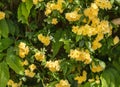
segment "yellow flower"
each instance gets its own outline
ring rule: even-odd
[[[98,72],[103,71],[104,68],[98,64],[99,65],[95,65],[94,61],[93,63],[92,61],[91,71],[95,73]]]
[[[81,61],[85,63],[83,64],[89,64],[92,60],[90,57],[90,56],[89,52],[82,51],[75,49],[76,50],[71,49],[70,52],[70,54],[68,56],[71,58],[75,59],[77,61]]]
[[[64,0],[58,0],[57,3],[52,3],[48,2],[46,6],[45,15],[47,16],[54,10],[56,10],[60,12],[61,14],[63,12],[63,8],[62,4],[64,3]]]
[[[14,81],[10,79],[7,84],[8,86],[12,86],[10,85],[14,84]]]
[[[74,79],[78,81],[79,85],[80,84],[86,81],[87,79],[87,72],[85,71],[83,71],[83,75],[82,76],[78,76],[74,78]]]
[[[34,71],[36,69],[36,65],[32,64],[29,66],[30,70],[30,71]]]
[[[5,13],[1,11],[0,12],[0,20],[4,19],[5,17]]]
[[[33,0],[33,3],[34,5],[38,4],[39,0]]]
[[[22,62],[22,66],[27,65],[29,64],[27,60],[26,60]]]
[[[99,10],[96,4],[94,2],[93,4],[92,2],[91,7],[85,9],[84,11],[84,15],[88,17],[89,17],[90,21],[91,20],[97,17],[98,16],[98,12]]]
[[[100,23],[100,19],[98,18],[93,18],[92,21],[92,26],[95,27]]]
[[[99,33],[107,34],[111,35],[112,31],[112,27],[110,26],[108,21],[104,20],[102,20],[96,28],[98,28],[95,30]]]
[[[94,39],[97,41],[99,41],[103,39],[104,38],[104,34],[102,33],[98,33],[97,37]]]
[[[9,87],[9,86],[12,87],[21,87],[22,83],[22,81],[18,82],[20,83],[15,83],[14,81],[10,79],[7,84],[8,86]]]
[[[66,12],[65,17],[68,21],[72,22],[70,21],[76,21],[80,19],[81,15],[77,13],[79,12],[75,11],[72,11],[74,12],[67,13]]]
[[[36,53],[35,54],[35,59],[38,61],[43,61],[45,59],[45,55],[43,53],[39,52],[38,52]]]
[[[88,79],[89,82],[94,82],[95,80],[93,77],[92,79]]]
[[[45,11],[45,15],[48,16],[51,12],[51,10],[50,9],[46,9]]]
[[[95,40],[95,41],[92,42],[92,49],[95,50],[96,50],[102,46],[103,45],[99,42]]]
[[[19,47],[19,55],[22,59],[23,58],[26,56],[24,55],[28,55],[29,51],[28,45],[27,47],[26,44],[22,42],[21,41],[18,47]]]
[[[102,9],[111,9],[112,7],[112,5],[109,0],[95,0],[95,3]]]
[[[49,68],[50,71],[53,72],[59,71],[60,69],[59,61],[58,60],[54,61],[50,61],[52,60],[48,61],[47,62],[45,66],[45,67]]]
[[[39,41],[40,41],[46,46],[48,46],[50,43],[50,37],[48,36],[44,36],[41,34],[39,34],[38,37]]]
[[[60,80],[60,82],[59,83],[54,86],[56,87],[70,87],[70,85],[68,81],[66,80]]]
[[[72,32],[76,34],[77,34],[79,30],[79,26],[73,26],[72,28]],[[81,31],[81,33],[82,33],[82,32]]]
[[[98,84],[100,84],[100,79],[98,75],[96,75],[96,81],[94,81]]]
[[[34,78],[35,73],[27,69],[26,71],[25,69],[25,75],[32,78],[33,76]]]
[[[113,40],[115,46],[118,42],[119,44],[119,40],[120,41],[118,36],[115,36],[115,37]]]
[[[57,18],[53,18],[51,23],[55,25],[58,23]]]

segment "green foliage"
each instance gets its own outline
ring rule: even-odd
[[[19,57],[14,54],[14,51],[11,51],[15,49],[13,48],[9,48],[7,53],[6,60],[6,61],[10,68],[14,70],[17,74],[23,75],[24,73],[24,66],[23,68],[22,63]]]
[[[13,40],[9,38],[4,38],[6,39],[1,39],[0,42],[0,52],[1,52],[9,47],[13,42]]]
[[[0,38],[2,36],[6,38],[8,37],[9,29],[8,25],[5,19],[1,20],[0,21]]]
[[[112,23],[112,20],[118,18],[120,13],[120,0],[104,0],[99,4],[94,1],[96,0],[1,0],[0,3],[0,87],[11,87],[17,83],[17,87],[56,87],[57,83],[61,87],[65,83],[68,85],[64,87],[120,87],[120,40],[119,42],[120,34],[119,36],[120,30],[119,31],[120,26]],[[13,80],[13,84],[8,86],[7,84],[9,80]],[[119,37],[115,40],[115,36]],[[89,10],[88,13],[84,11]],[[93,81],[90,80],[93,79]]]
[[[120,83],[119,85],[120,81],[119,79],[120,75],[119,72],[113,67],[109,67],[105,70],[104,71],[101,75],[101,81],[102,87],[120,87]]]
[[[28,24],[28,19],[30,12],[31,9],[33,5],[32,2],[32,0],[28,0],[24,3],[21,3],[18,8],[18,14],[17,12],[18,16],[18,22],[22,21],[20,22],[24,23]]]
[[[0,63],[0,84],[1,82],[0,87],[6,87],[8,81],[10,77],[9,74],[9,70],[8,66],[5,61],[1,62]]]

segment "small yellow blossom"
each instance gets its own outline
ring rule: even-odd
[[[1,11],[0,12],[0,20],[4,19],[5,17],[5,13]]]
[[[97,5],[98,6],[102,9],[111,9],[112,7],[112,5],[110,1],[108,0],[95,0],[95,2]]]
[[[18,82],[20,83],[15,83],[14,81],[10,79],[7,84],[8,86],[13,87],[21,87],[22,83],[22,81]]]
[[[48,46],[50,43],[50,37],[48,36],[44,36],[41,34],[39,34],[38,37],[39,41],[40,41],[46,46]]]
[[[52,3],[48,2],[46,6],[45,15],[47,16],[54,10],[56,10],[60,12],[61,14],[63,11],[63,5],[62,5],[64,2],[64,0],[57,0],[57,3]]]
[[[98,75],[96,75],[96,81],[94,81],[98,84],[100,84],[100,79]]]
[[[67,13],[66,12],[65,17],[68,21],[72,22],[70,21],[76,21],[80,19],[81,15],[77,13],[79,12],[75,11],[72,11],[74,12]]]
[[[92,21],[92,25],[90,26],[97,27],[98,24],[99,26],[100,20],[100,19],[96,17],[97,18],[93,18]]]
[[[18,47],[19,47],[19,55],[22,59],[23,58],[26,56],[24,55],[28,55],[29,51],[28,45],[27,47],[26,44],[22,42],[21,41]]]
[[[33,3],[34,5],[38,4],[39,0],[33,0]]]
[[[102,33],[98,33],[97,37],[95,39],[96,41],[100,41],[104,38],[104,34]]]
[[[60,82],[59,83],[54,86],[56,87],[70,87],[70,85],[68,81],[66,80],[60,80]]]
[[[46,9],[45,12],[46,17],[47,16],[52,12],[51,9]]]
[[[89,82],[94,82],[95,80],[93,77],[92,79],[88,79]]]
[[[99,64],[97,65],[96,66],[94,62],[92,62],[91,71],[95,73],[98,72],[103,71],[104,68],[100,65]]]
[[[36,69],[36,65],[32,64],[29,66],[30,70],[30,71],[34,71]]]
[[[57,18],[53,18],[51,23],[55,25],[58,23]]]
[[[118,42],[119,44],[119,40],[120,41],[118,36],[115,36],[115,37],[113,40],[115,46]]]
[[[27,69],[25,71],[25,75],[32,78],[33,76],[34,78],[35,73],[34,72]]]
[[[10,79],[7,84],[7,85],[12,86],[10,85],[14,84],[14,81]]]
[[[80,84],[86,81],[87,79],[87,72],[85,71],[83,71],[83,75],[82,76],[78,76],[74,78],[74,79],[78,81],[79,85]]]
[[[81,51],[77,49],[73,50],[72,48],[70,51],[70,54],[68,56],[71,58],[75,59],[77,61],[81,61],[85,63],[83,64],[89,64],[92,60],[90,57],[90,56],[89,52]]]
[[[94,2],[93,4],[92,2],[91,7],[85,9],[84,12],[85,16],[89,17],[90,21],[91,20],[97,17],[98,16],[98,12],[99,10],[96,4]]]
[[[22,66],[27,65],[29,64],[27,60],[26,60],[22,62]]]
[[[95,41],[92,42],[92,49],[94,50],[98,50],[96,49],[101,48],[102,44],[99,42],[95,40]]]
[[[38,61],[43,61],[45,59],[45,55],[43,53],[39,52],[38,52],[36,53],[35,54],[35,59]]]
[[[50,61],[52,60],[48,61],[47,62],[45,66],[45,67],[49,68],[50,71],[53,72],[61,70],[60,69],[59,61],[58,60],[54,61]]]
[[[72,32],[76,34],[78,34],[79,28],[79,26],[73,26],[72,28]],[[82,34],[82,33],[83,32],[79,33]]]

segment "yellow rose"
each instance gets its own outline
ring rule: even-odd
[[[0,20],[4,19],[5,17],[5,13],[1,11],[0,12]]]
[[[118,36],[116,36],[113,40],[115,46],[118,42],[119,44],[119,40],[120,41]]]

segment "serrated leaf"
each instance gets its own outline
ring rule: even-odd
[[[8,81],[10,76],[9,75],[9,69],[6,63],[6,61],[5,63],[4,61],[0,63],[0,87],[6,87]]]
[[[6,61],[10,68],[14,70],[17,74],[23,75],[24,71],[24,67],[22,65],[21,61],[19,57],[13,54],[8,54],[6,60]]]
[[[9,33],[9,28],[7,23],[5,19],[1,20],[0,21],[0,29],[1,35],[5,38],[7,38]]]

